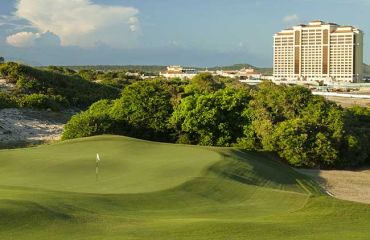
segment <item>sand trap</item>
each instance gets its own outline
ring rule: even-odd
[[[318,170],[296,169],[300,172],[308,175],[312,177],[316,180],[329,192],[335,197],[340,199],[359,202],[366,203],[370,203],[370,170],[348,171],[342,171],[332,170],[328,171],[324,170]]]

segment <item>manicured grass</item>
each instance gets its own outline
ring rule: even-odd
[[[367,239],[370,235],[370,205],[360,204],[336,200],[323,195],[320,188],[310,179],[260,153],[246,153],[236,149],[224,149],[154,143],[122,137],[110,136],[102,136],[65,142],[58,144],[27,149],[0,151],[0,239],[159,239],[299,239]],[[95,156],[98,152],[102,158],[99,181],[95,181]]]

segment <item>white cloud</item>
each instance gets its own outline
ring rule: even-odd
[[[40,37],[40,34],[38,33],[26,32],[20,32],[9,36],[6,38],[6,42],[10,45],[15,46],[13,47],[18,47],[22,48],[27,47],[33,47],[35,44],[35,40]]]
[[[299,22],[300,20],[299,16],[296,14],[291,14],[293,15],[288,15],[283,18],[283,22],[290,24],[295,24]]]
[[[88,0],[19,0],[16,7],[15,15],[20,18],[28,21],[39,33],[50,32],[58,36],[62,46],[78,46],[86,48],[93,47],[99,45],[105,45],[116,48],[128,48],[135,44],[137,36],[140,31],[140,25],[137,16],[138,10],[132,7],[112,6],[101,5],[95,4]],[[20,33],[20,35],[14,34],[19,37],[25,33]],[[29,35],[29,39],[33,35]]]
[[[6,40],[7,44],[8,44],[14,47],[23,48],[33,47],[38,46],[47,47],[56,46],[60,46],[60,41],[59,37],[54,34],[50,32],[41,33],[25,32],[20,32],[15,34],[14,34],[7,37]]]

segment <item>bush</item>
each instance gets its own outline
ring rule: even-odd
[[[58,95],[54,96],[50,96],[42,94],[29,94],[31,95],[26,95],[18,99],[18,106],[21,107],[25,108],[44,109],[50,109],[54,111],[59,111],[70,104],[68,102],[64,97]]]
[[[8,94],[0,92],[0,109],[8,108],[12,108],[17,106],[16,101]]]
[[[11,82],[16,83],[18,93],[30,95],[31,94],[37,94],[61,96],[66,100],[65,102],[75,107],[79,107],[84,108],[101,99],[115,99],[119,97],[119,89],[112,87],[88,81],[75,74],[70,70],[61,69],[57,67],[50,67],[49,70],[43,70],[34,68],[27,66],[14,63],[5,63],[0,66],[0,74],[5,77]]]
[[[105,134],[109,133],[113,125],[113,121],[109,116],[103,115],[97,115],[89,114],[88,112],[84,112],[76,115],[72,117],[70,121],[66,125],[62,137],[63,140],[78,138],[91,136]]]
[[[96,103],[95,103],[86,111],[78,114],[72,117],[65,127],[62,136],[63,140],[78,138],[104,134],[115,133],[115,127],[117,122],[112,119],[109,114],[110,109],[112,105],[110,101],[106,100],[102,100]]]

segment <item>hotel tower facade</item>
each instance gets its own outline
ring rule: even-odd
[[[349,26],[342,26],[332,23],[327,23],[320,21],[313,21],[306,25],[299,25],[282,31],[274,35],[274,66],[273,73],[275,80],[282,80],[305,81],[310,82],[317,81],[347,83],[353,83],[362,82],[363,76],[363,32],[355,27]]]

